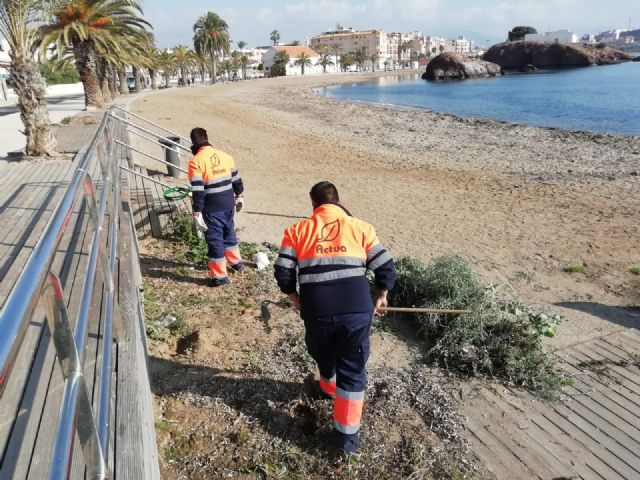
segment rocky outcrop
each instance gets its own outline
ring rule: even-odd
[[[432,59],[428,64],[425,72],[422,77],[423,79],[432,80],[459,79],[493,76],[502,75],[502,70],[500,66],[484,60],[478,59],[473,59],[463,54],[450,52],[445,52]]]
[[[630,60],[633,58],[628,54],[607,46],[599,45],[593,46],[547,42],[520,41],[503,43],[492,46],[484,55],[484,60],[500,65],[505,70],[513,70],[524,71],[532,65],[539,69],[582,67],[594,65],[612,64]]]

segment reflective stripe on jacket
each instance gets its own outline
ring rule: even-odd
[[[231,156],[210,146],[202,146],[189,164],[188,175],[191,186],[194,212],[214,212],[235,209],[235,196],[240,194],[244,191],[242,180]]]
[[[294,225],[285,231],[279,256],[275,263],[275,275],[281,290],[285,293],[293,293],[299,283],[303,318],[311,318],[349,313],[368,312],[373,310],[369,285],[365,275],[367,269],[374,272],[376,285],[379,289],[390,290],[395,282],[395,270],[392,258],[386,249],[380,244],[373,227],[367,223],[349,216],[342,208],[336,205],[325,204],[315,209],[312,217]]]

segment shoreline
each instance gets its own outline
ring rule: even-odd
[[[640,304],[640,279],[627,272],[631,265],[640,263],[640,177],[640,142],[637,138],[573,132],[489,121],[477,121],[424,111],[416,112],[318,97],[312,89],[326,84],[360,81],[392,72],[324,77],[292,77],[167,91],[138,99],[132,106],[133,110],[185,135],[195,125],[207,128],[215,145],[233,155],[247,185],[247,211],[276,213],[283,218],[248,214],[237,217],[240,240],[279,243],[282,230],[294,221],[283,216],[309,214],[307,190],[314,181],[329,179],[337,183],[345,204],[358,216],[372,223],[395,257],[410,255],[426,260],[443,253],[457,253],[468,259],[486,280],[512,286],[526,302],[548,313],[562,313],[567,319],[553,345],[564,346],[622,329],[629,323],[621,306]],[[587,263],[587,274],[569,275],[561,270],[574,263]],[[606,307],[606,321],[599,313]]]
[[[319,97],[334,101],[348,102],[357,104],[422,112],[426,112],[450,117],[455,120],[466,121],[475,121],[481,124],[490,123],[505,124],[514,126],[538,128],[548,130],[565,132],[575,134],[583,134],[588,136],[617,137],[628,138],[640,140],[640,134],[627,134],[576,129],[572,129],[552,126],[539,125],[523,122],[518,122],[487,117],[479,117],[463,115],[435,110],[428,107],[404,105],[352,99],[353,98],[339,98],[323,95],[319,90],[326,88],[341,86],[343,82],[338,82],[314,87],[310,87],[311,91]],[[595,68],[603,66],[592,65],[588,67],[578,67],[562,69],[549,69],[531,73],[521,72],[511,72],[503,76],[547,74],[552,74],[558,71],[571,70],[578,68]],[[411,73],[405,74],[393,72],[387,72],[390,76],[417,75],[423,70],[418,70],[413,69]],[[370,83],[372,78],[351,82],[354,83]],[[466,80],[452,80],[448,81],[440,81],[434,83],[463,82]],[[490,80],[495,77],[490,78],[482,78],[474,80]]]

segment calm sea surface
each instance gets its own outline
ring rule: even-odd
[[[331,98],[344,99],[381,104],[416,107],[470,117],[495,119],[517,123],[628,135],[640,135],[640,62],[631,62],[618,65],[584,68],[529,74],[517,74],[500,77],[446,82],[428,82],[415,75],[403,75],[381,78],[371,82],[339,85],[320,89],[321,93]]]

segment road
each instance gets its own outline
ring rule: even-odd
[[[11,158],[15,153],[19,152],[24,148],[25,140],[24,135],[20,132],[24,129],[17,107],[14,105],[0,107],[0,160]],[[77,94],[58,96],[48,98],[49,114],[52,123],[59,123],[64,117],[73,116],[84,109],[84,94]]]

